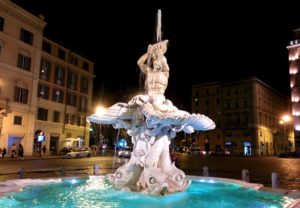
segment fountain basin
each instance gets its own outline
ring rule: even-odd
[[[136,207],[142,207],[146,208],[159,207],[166,207],[187,208],[200,207],[204,208],[209,207],[266,207],[270,208],[291,207],[297,207],[297,199],[283,194],[277,194],[260,190],[263,186],[260,184],[253,184],[237,180],[207,177],[189,177],[192,181],[190,187],[185,191],[162,196],[153,196],[141,193],[131,192],[124,190],[120,191],[114,190],[111,184],[105,180],[105,176],[91,176],[87,178],[70,178],[55,180],[31,180],[25,179],[8,181],[4,183],[0,183],[0,188],[3,194],[0,198],[0,207],[115,207],[129,208]],[[5,186],[8,191],[3,193]]]

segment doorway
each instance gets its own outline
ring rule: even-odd
[[[15,144],[16,149],[16,151],[19,145],[20,143],[21,145],[21,139],[22,139],[21,137],[17,137],[9,136],[8,143],[8,150],[7,154],[11,155],[9,154],[11,154],[11,149],[13,144]]]
[[[252,147],[251,142],[250,142],[246,141],[248,142],[243,142],[244,148],[244,155],[247,156],[251,156],[252,154]]]
[[[58,153],[58,145],[59,137],[57,136],[50,136],[50,155],[57,155]]]

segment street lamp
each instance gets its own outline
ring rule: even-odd
[[[96,114],[99,115],[99,116],[104,114],[105,110],[106,109],[102,106],[100,105],[96,107]]]
[[[283,125],[284,133],[284,148],[285,154],[287,154],[288,144],[288,133],[286,131],[286,124],[290,122],[291,120],[291,116],[287,115],[283,115],[282,117],[281,115],[281,121],[280,119],[279,124]]]

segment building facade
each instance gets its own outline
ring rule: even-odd
[[[73,52],[43,37],[43,30],[46,25],[43,16],[37,17],[26,11],[8,0],[4,0],[0,2],[0,148],[5,147],[10,155],[12,145],[22,144],[26,155],[40,154],[42,145],[46,148],[46,154],[58,154],[63,147],[74,141],[80,145],[84,145],[88,146],[89,136],[88,132],[89,128],[85,122],[85,118],[91,108],[92,98],[93,63]],[[44,141],[38,141],[38,135],[44,135]],[[67,141],[63,142],[67,137]]]
[[[299,154],[300,152],[300,72],[299,74],[300,68],[300,61],[299,57],[300,51],[300,29],[296,29],[294,32],[295,40],[289,42],[291,43],[287,46],[287,47],[289,54],[288,53],[289,64],[290,84],[291,90],[292,112],[293,117],[294,121],[294,125],[296,144],[296,150]]]
[[[229,149],[233,155],[278,155],[285,152],[294,150],[295,143],[293,131],[291,127],[288,123],[281,125],[279,123],[282,115],[291,112],[291,107],[289,98],[282,95],[260,80],[254,77],[245,80],[222,82],[216,82],[194,85],[192,89],[192,112],[206,115],[216,122],[216,129],[211,131],[201,132],[197,134],[196,143],[203,149],[209,149],[215,151]]]

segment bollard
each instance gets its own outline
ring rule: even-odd
[[[19,175],[19,179],[23,179],[25,174],[25,170],[22,166],[22,168],[20,168]]]
[[[98,164],[94,164],[94,175],[99,175],[99,165]]]
[[[272,172],[272,188],[274,189],[279,187],[279,177],[278,173],[274,172]]]
[[[242,172],[242,180],[248,182],[249,182],[249,171],[247,169],[243,169]]]
[[[63,166],[61,166],[60,173],[61,176],[65,176],[65,167]]]
[[[203,169],[203,176],[204,176],[208,177],[209,175],[208,167],[204,166]]]

